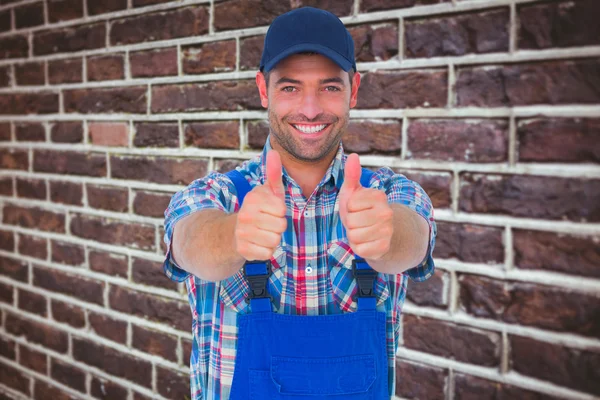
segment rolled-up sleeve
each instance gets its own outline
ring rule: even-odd
[[[379,180],[380,190],[382,185],[388,198],[389,203],[403,204],[414,211],[425,219],[429,226],[429,246],[424,260],[418,265],[404,272],[414,281],[424,281],[434,274],[435,268],[434,261],[432,255],[435,245],[435,241],[437,233],[437,228],[434,218],[434,210],[430,198],[419,184],[407,178],[403,175],[394,173],[390,168],[385,167],[380,169],[375,173],[376,180]],[[377,186],[377,181],[373,183]],[[375,187],[372,183],[371,187]]]
[[[165,219],[164,225],[165,229],[163,240],[167,247],[167,251],[163,265],[163,270],[167,277],[178,282],[184,281],[190,274],[177,265],[172,256],[171,246],[175,224],[181,219],[195,212],[208,209],[217,209],[228,213],[233,211],[234,204],[232,204],[231,196],[231,192],[236,190],[230,180],[223,174],[213,172],[205,177],[194,181],[184,189],[178,192],[173,195],[167,208],[164,213]]]

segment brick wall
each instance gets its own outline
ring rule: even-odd
[[[266,28],[274,16],[300,5],[314,5],[317,1],[0,0],[0,398],[183,399],[189,391],[190,315],[184,288],[165,279],[159,268],[164,255],[162,216],[172,194],[211,169],[227,170],[261,150],[267,131],[254,80]],[[354,37],[363,82],[345,141],[346,149],[360,153],[364,166],[389,165],[422,184],[433,200],[440,229],[435,254],[438,271],[426,284],[410,284],[398,357],[397,397],[409,399],[591,399],[600,396],[600,4],[597,0],[533,1],[529,0],[325,0],[317,3],[340,16]]]

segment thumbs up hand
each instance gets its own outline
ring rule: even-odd
[[[361,187],[360,178],[362,171],[358,154],[350,154],[347,158],[344,170],[344,182],[338,195],[340,217],[345,229],[350,246],[356,255],[369,260],[379,260],[389,252],[392,238],[394,232],[393,217],[394,213],[388,202],[384,191]]]
[[[285,191],[282,180],[282,164],[279,154],[274,149],[267,153],[266,170],[266,180],[264,185],[257,186],[247,194],[237,216],[235,231],[236,251],[244,258],[249,261],[256,260],[269,260],[280,243],[282,234],[286,231],[287,227],[285,195]]]

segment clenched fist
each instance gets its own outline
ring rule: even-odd
[[[339,193],[340,217],[345,229],[350,246],[356,255],[366,259],[378,260],[388,253],[394,231],[393,220],[394,213],[388,202],[385,192],[375,189],[365,188],[360,184],[361,168],[358,154],[350,154],[347,158],[344,170],[344,182]]]
[[[249,261],[256,260],[269,260],[280,243],[282,234],[286,231],[287,227],[285,193],[282,181],[282,166],[280,156],[274,149],[267,153],[266,170],[266,179],[264,185],[254,187],[246,196],[237,216],[235,231],[236,250],[244,258]]]

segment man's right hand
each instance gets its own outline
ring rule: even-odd
[[[242,206],[238,213],[235,231],[236,251],[244,258],[249,261],[256,260],[269,260],[280,243],[282,234],[287,230],[285,192],[282,181],[282,166],[279,154],[275,150],[271,150],[267,153],[266,170],[266,179],[264,185],[256,186],[246,196]]]

